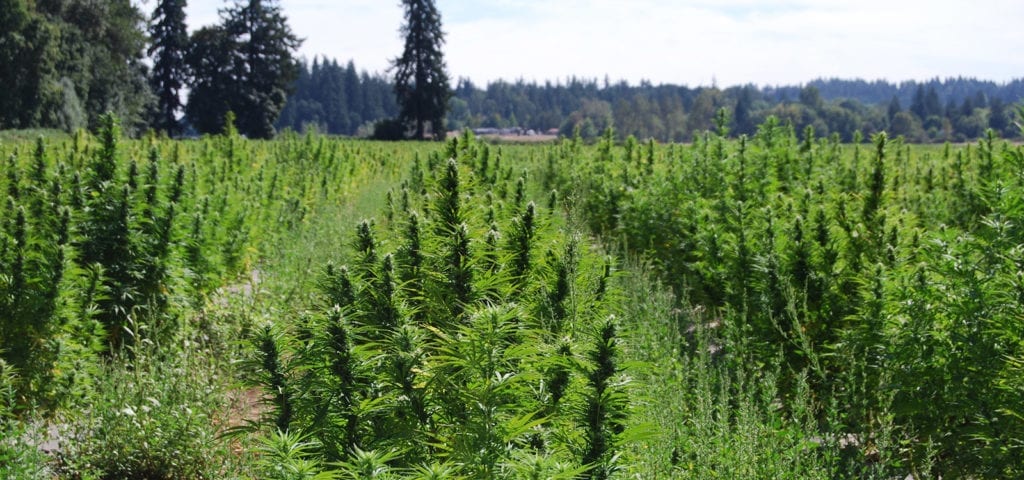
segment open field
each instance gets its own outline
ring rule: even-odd
[[[907,478],[1016,478],[1024,471],[1024,307],[1024,149],[993,137],[963,146],[915,146],[881,135],[852,145],[801,136],[769,119],[753,137],[731,140],[709,133],[686,145],[614,140],[611,132],[591,146],[575,138],[539,145],[487,144],[465,133],[444,143],[383,143],[292,135],[272,141],[253,141],[230,135],[183,141],[122,139],[112,118],[99,133],[35,141],[14,136],[0,139],[0,190],[6,195],[0,221],[0,471],[3,478]]]

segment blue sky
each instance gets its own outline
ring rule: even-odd
[[[437,0],[446,34],[446,57],[451,77],[468,77],[480,86],[494,80],[558,81],[573,75],[586,78],[670,83],[693,86],[715,84],[722,86],[751,83],[759,85],[797,84],[820,77],[908,80],[962,75],[1000,81],[1024,76],[1024,0],[953,1],[949,0],[799,0],[777,1],[737,0]],[[361,70],[384,71],[403,46],[398,31],[403,19],[398,0],[280,0],[293,31],[305,39],[300,56],[326,55],[344,62],[351,58]],[[192,1],[189,6],[189,25],[194,28],[218,21],[216,10],[226,4],[217,0]]]

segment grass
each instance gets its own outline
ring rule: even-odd
[[[5,143],[14,144],[34,141],[38,138],[43,138],[48,141],[63,141],[68,139],[72,136],[62,130],[50,129],[21,129],[17,130],[0,130],[0,143]]]

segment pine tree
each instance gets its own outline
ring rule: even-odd
[[[165,131],[172,136],[180,133],[181,127],[175,116],[182,106],[179,93],[186,80],[185,54],[189,41],[185,18],[186,0],[160,0],[153,13],[150,31],[152,42],[148,52],[153,58],[153,67],[150,78],[150,83],[157,97],[157,112],[153,124],[154,128]]]
[[[393,62],[396,73],[394,90],[400,107],[399,121],[408,126],[413,126],[413,138],[422,139],[426,129],[425,124],[429,123],[435,139],[443,139],[445,135],[444,119],[450,94],[449,81],[440,45],[444,44],[444,34],[441,28],[441,18],[433,0],[403,0],[406,22],[401,31],[405,38],[405,45],[402,55]]]
[[[348,134],[355,133],[355,129],[366,120],[375,120],[378,118],[366,118],[362,113],[366,109],[364,99],[365,94],[361,80],[353,61],[349,60],[345,67],[343,75],[344,95],[347,101],[349,118],[348,122],[351,127],[349,131],[343,133]]]
[[[943,113],[941,102],[937,92],[933,86],[929,86],[924,98],[924,112],[926,116],[941,116]]]
[[[327,132],[334,134],[348,134],[351,130],[350,125],[348,100],[345,94],[344,71],[335,60],[328,62],[325,58],[318,86],[326,116]]]

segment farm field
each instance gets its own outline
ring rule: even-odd
[[[617,139],[610,130],[593,145],[573,138],[537,145],[490,145],[466,132],[443,143],[382,143],[289,133],[271,141],[246,140],[233,131],[196,140],[124,139],[114,118],[106,117],[99,132],[37,140],[16,134],[0,139],[0,465],[3,478],[588,478],[1020,478],[1024,469],[1024,149],[990,135],[976,144],[917,146],[883,134],[849,143],[795,131],[769,118],[753,136],[733,140],[711,131],[687,145]]]

